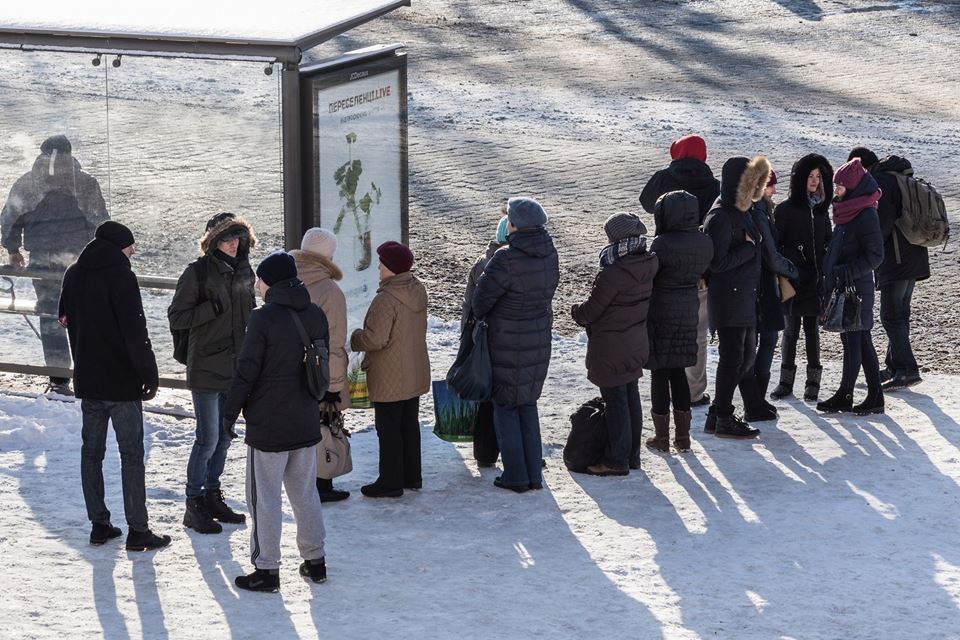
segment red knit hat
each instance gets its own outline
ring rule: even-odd
[[[385,267],[395,274],[401,274],[410,270],[414,262],[414,256],[411,250],[407,246],[395,241],[389,241],[378,246],[377,251],[380,261]]]
[[[852,190],[856,188],[867,172],[863,166],[860,158],[856,157],[842,165],[833,175],[833,183],[844,186],[847,190]]]
[[[687,135],[678,139],[671,144],[670,150],[671,158],[674,160],[691,157],[696,159],[702,162],[706,162],[707,154],[707,150],[705,140],[701,137],[697,135]]]
[[[777,175],[775,171],[771,169],[766,187],[770,187],[775,185],[778,183],[778,179]]]

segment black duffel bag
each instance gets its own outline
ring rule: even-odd
[[[607,434],[605,418],[605,406],[602,397],[596,397],[580,406],[570,417],[571,427],[563,453],[564,464],[570,471],[580,473],[587,473],[587,467],[600,462],[607,443]]]

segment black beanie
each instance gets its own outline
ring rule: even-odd
[[[848,161],[849,161],[855,158],[860,158],[862,166],[869,170],[873,165],[877,164],[879,160],[876,154],[866,147],[857,147],[852,150],[848,156]]]
[[[124,249],[129,246],[133,245],[135,242],[133,234],[130,229],[122,224],[112,220],[108,220],[100,224],[97,228],[95,234],[96,238],[109,242],[120,249]]]
[[[42,142],[40,149],[42,154],[50,154],[54,149],[60,153],[71,153],[72,149],[72,145],[67,137],[61,134],[49,137]]]
[[[278,282],[298,277],[295,259],[288,253],[281,251],[277,251],[268,255],[261,261],[256,270],[256,276],[269,286],[272,286]]]

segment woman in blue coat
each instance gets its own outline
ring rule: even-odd
[[[828,400],[818,403],[818,410],[828,412],[852,411],[858,415],[884,413],[884,399],[880,379],[879,362],[872,340],[874,296],[874,271],[881,263],[884,257],[883,240],[877,208],[882,193],[875,179],[864,169],[859,158],[855,158],[839,168],[834,175],[835,197],[833,204],[834,231],[824,262],[827,294],[832,296],[836,287],[852,285],[862,302],[861,317],[862,330],[841,333],[843,348],[843,372],[839,390]],[[862,365],[869,392],[863,402],[854,406],[852,398],[853,388]]]

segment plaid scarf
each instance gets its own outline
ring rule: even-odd
[[[602,249],[599,255],[599,261],[600,267],[606,267],[611,265],[624,256],[629,254],[638,253],[642,253],[646,251],[646,236],[632,236],[608,245]]]

